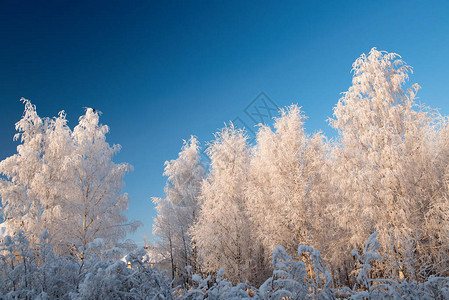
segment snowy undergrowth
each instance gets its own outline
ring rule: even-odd
[[[91,243],[85,251],[85,259],[82,263],[69,256],[60,257],[54,254],[52,245],[48,243],[49,235],[45,232],[40,236],[41,242],[32,249],[24,232],[19,232],[15,237],[7,236],[0,245],[0,299],[7,299],[196,299],[258,299],[262,300],[275,299],[336,299],[340,298],[363,299],[449,299],[449,278],[441,277],[431,277],[424,283],[400,281],[389,279],[371,279],[370,272],[372,264],[382,259],[378,252],[380,246],[375,232],[368,238],[363,253],[351,252],[359,263],[357,283],[354,287],[335,287],[332,278],[323,261],[319,252],[307,246],[299,246],[298,251],[299,260],[292,259],[281,245],[273,251],[273,273],[258,289],[247,282],[235,284],[224,278],[224,269],[219,269],[214,280],[211,275],[205,277],[188,272],[190,287],[172,287],[172,283],[167,275],[152,267],[142,249],[130,253],[127,258],[131,268],[124,261],[108,259],[110,251],[106,251],[101,239]]]
[[[334,287],[330,273],[326,268],[319,252],[307,246],[299,246],[298,255],[303,259],[296,261],[287,254],[282,246],[277,247],[273,252],[273,274],[258,288],[253,287],[246,283],[233,284],[222,277],[224,272],[222,268],[217,274],[217,278],[214,283],[210,276],[203,278],[198,275],[193,275],[194,287],[179,295],[179,299],[259,299],[263,300],[274,299],[337,299],[341,298],[360,299],[449,299],[449,278],[443,277],[431,277],[424,283],[397,281],[389,279],[371,279],[369,275],[372,263],[383,258],[377,253],[380,247],[377,238],[377,233],[373,233],[368,239],[365,246],[364,253],[360,254],[356,251],[351,252],[359,260],[359,267],[357,279],[358,285],[351,288],[347,287]]]
[[[149,263],[143,257],[142,251],[136,251],[128,255],[128,260],[133,268],[127,268],[128,264],[124,261],[108,258],[120,249],[105,250],[103,240],[98,239],[88,245],[87,249],[81,250],[84,254],[84,261],[79,261],[68,255],[62,257],[55,255],[52,245],[48,241],[49,237],[46,231],[40,237],[42,242],[31,248],[27,236],[21,230],[15,237],[6,236],[0,244],[0,299],[172,299],[171,283],[168,277],[155,268],[151,267]]]

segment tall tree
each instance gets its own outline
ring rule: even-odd
[[[99,114],[91,109],[86,109],[86,114],[79,119],[79,123],[72,132],[67,125],[64,112],[54,119],[42,119],[37,115],[35,106],[23,98],[25,105],[24,117],[15,125],[19,133],[14,137],[21,139],[22,144],[18,146],[18,153],[0,162],[0,173],[8,178],[0,186],[0,194],[4,208],[3,213],[9,226],[16,232],[21,229],[30,233],[32,237],[38,237],[44,228],[48,230],[58,253],[65,254],[70,253],[80,258],[88,243],[97,238],[103,238],[107,246],[115,245],[130,230],[134,229],[139,223],[127,223],[124,214],[129,198],[120,192],[124,186],[123,177],[130,168],[128,164],[114,164],[111,159],[120,149],[119,145],[110,146],[106,141],[107,126],[99,124]]]
[[[13,233],[20,229],[26,231],[31,232],[31,239],[37,239],[39,233],[40,219],[43,209],[36,189],[45,188],[36,183],[43,165],[42,160],[46,145],[46,130],[48,126],[48,120],[42,119],[38,116],[35,106],[25,99],[21,99],[25,105],[25,110],[22,119],[14,125],[18,133],[14,136],[14,140],[20,140],[21,144],[17,146],[17,154],[7,158],[0,162],[0,174],[7,179],[1,181],[0,190],[0,195],[2,202],[2,214],[9,231]]]
[[[340,100],[334,110],[334,118],[329,123],[339,131],[341,145],[334,148],[334,184],[338,187],[339,193],[335,195],[335,210],[339,224],[346,233],[346,237],[340,239],[340,246],[358,249],[369,234],[375,231],[379,232],[379,239],[384,259],[384,266],[381,272],[388,272],[395,276],[415,279],[422,276],[420,266],[426,264],[428,250],[426,245],[431,237],[426,234],[426,214],[435,195],[438,184],[438,178],[433,171],[437,163],[435,149],[436,132],[433,123],[432,115],[424,109],[416,106],[414,100],[419,86],[415,84],[404,92],[403,87],[411,71],[411,67],[405,64],[397,54],[377,51],[374,47],[368,55],[364,54],[353,63],[353,84]],[[351,249],[340,249],[343,253]]]
[[[426,224],[426,230],[425,234],[427,242],[424,249],[419,250],[428,255],[426,263],[421,265],[421,272],[424,276],[431,274],[439,276],[449,276],[449,268],[449,122],[448,118],[442,118],[438,116],[436,127],[438,130],[438,135],[436,141],[435,152],[431,164],[432,168],[428,168],[427,173],[422,173],[421,176],[425,177],[428,185],[426,190],[431,191],[428,196],[430,200],[425,210]]]
[[[179,268],[179,263],[177,255],[178,254],[179,246],[176,240],[177,226],[177,222],[173,206],[171,202],[165,198],[161,198],[153,197],[152,200],[156,207],[157,215],[153,221],[153,233],[157,238],[154,250],[156,254],[164,259],[168,259],[170,263],[170,268],[171,278],[174,279],[177,273],[177,269]]]
[[[158,243],[162,252],[168,254],[172,263],[172,275],[181,275],[187,266],[192,266],[195,272],[198,266],[197,256],[190,237],[190,231],[192,226],[198,217],[200,206],[199,201],[199,197],[202,181],[205,175],[205,169],[200,159],[199,144],[196,138],[192,136],[189,141],[185,141],[177,159],[165,162],[165,168],[164,175],[168,177],[165,189],[166,199],[154,198],[158,215],[155,219],[154,234],[159,238]]]
[[[249,163],[249,150],[246,136],[243,131],[237,129],[231,124],[216,134],[215,139],[208,147],[207,152],[211,160],[210,166],[211,168],[209,176],[202,186],[201,209],[198,220],[193,229],[193,239],[198,250],[200,258],[206,271],[215,272],[221,268],[225,267],[225,276],[235,282],[251,280],[253,266],[251,225],[246,207],[244,191],[248,179]]]
[[[106,135],[109,131],[109,127],[99,123],[99,113],[88,107],[85,114],[79,118],[79,124],[74,128],[72,136],[75,147],[67,169],[71,178],[70,182],[71,190],[67,201],[69,205],[67,211],[71,215],[71,219],[77,221],[71,226],[67,226],[73,245],[77,247],[81,246],[85,249],[88,243],[98,238],[103,238],[107,246],[112,246],[125,237],[127,232],[136,229],[141,223],[135,221],[127,223],[125,211],[128,207],[129,198],[127,194],[121,192],[124,186],[123,176],[132,168],[129,164],[123,163],[117,164],[112,161],[113,156],[120,151],[120,145],[110,146],[106,139]]]
[[[248,209],[255,225],[256,234],[262,241],[265,247],[265,253],[269,256],[278,245],[284,246],[290,255],[297,256],[297,247],[302,244],[324,249],[326,234],[326,189],[322,174],[326,165],[325,148],[322,135],[318,133],[309,137],[304,131],[304,121],[305,117],[298,106],[293,105],[285,109],[281,109],[281,116],[275,119],[274,131],[268,126],[261,126],[257,136],[257,143],[252,157],[250,171],[251,177],[246,192],[248,199]]]

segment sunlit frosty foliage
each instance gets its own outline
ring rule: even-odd
[[[129,202],[127,194],[120,193],[124,185],[123,176],[132,168],[127,164],[115,164],[111,159],[120,149],[119,145],[110,146],[106,141],[106,135],[109,130],[108,126],[99,124],[99,113],[88,107],[84,116],[79,117],[79,123],[72,131],[67,125],[66,115],[63,111],[53,119],[38,117],[35,106],[25,99],[21,99],[25,104],[25,111],[21,120],[16,123],[17,134],[14,138],[20,141],[16,154],[0,162],[0,174],[7,178],[0,182],[0,193],[4,223],[12,235],[22,230],[29,233],[31,243],[37,242],[39,233],[45,229],[50,233],[51,241],[57,253],[75,255],[81,259],[87,244],[98,238],[102,238],[110,246],[125,237],[126,232],[135,229],[138,223],[128,223],[124,214]]]
[[[52,119],[38,117],[35,107],[26,99],[24,117],[16,124],[18,145],[16,154],[0,162],[0,192],[3,220],[0,240],[0,299],[213,299],[449,299],[449,123],[446,117],[416,101],[419,85],[407,83],[412,70],[397,54],[373,50],[354,61],[352,84],[337,103],[330,124],[339,134],[329,141],[321,132],[310,134],[304,129],[306,118],[298,105],[292,105],[281,110],[272,127],[260,124],[254,145],[249,144],[246,133],[231,123],[215,133],[215,139],[205,146],[210,164],[202,162],[200,144],[194,136],[185,142],[177,158],[166,163],[164,173],[167,178],[164,198],[153,198],[157,212],[154,222],[155,242],[144,249],[134,249],[132,243],[120,242],[138,223],[128,223],[124,215],[129,199],[123,192],[123,178],[131,166],[111,161],[120,148],[106,143],[107,126],[99,124],[99,113],[89,108],[72,131],[68,126],[64,111]]]
[[[311,280],[312,261],[298,254],[297,245],[304,244],[319,250],[335,286],[367,285],[367,274],[375,278],[424,282],[432,276],[449,276],[449,191],[448,187],[449,153],[449,124],[444,116],[416,101],[419,85],[407,83],[413,70],[399,55],[373,49],[367,54],[361,55],[352,65],[353,79],[352,84],[335,106],[330,125],[338,131],[336,138],[329,140],[321,133],[309,134],[303,129],[306,118],[297,105],[292,105],[281,110],[272,127],[260,124],[255,145],[247,145],[244,133],[230,125],[219,131],[206,150],[211,160],[209,171],[197,196],[200,206],[199,218],[190,227],[191,236],[199,255],[198,269],[205,274],[213,274],[223,267],[225,276],[235,284],[247,280],[252,284],[261,284],[272,270],[267,262],[272,259],[272,252],[280,244],[294,261],[303,261],[308,272],[306,277]],[[350,255],[354,248],[357,254],[364,249],[366,241],[374,232],[378,232],[375,253],[383,257],[370,264],[361,264],[361,257]]]

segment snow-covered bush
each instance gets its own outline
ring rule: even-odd
[[[317,297],[321,299],[333,299],[333,294],[331,289],[332,279],[328,271],[326,271],[319,252],[307,246],[300,246],[298,249],[298,255],[303,258],[303,261],[295,261],[288,255],[282,246],[278,246],[273,252],[273,275],[260,287],[259,294],[262,299],[279,299],[283,298],[290,299],[313,299]]]
[[[378,253],[380,246],[377,237],[377,232],[374,232],[368,239],[365,245],[363,256],[353,250],[351,254],[356,257],[359,262],[360,267],[358,271],[357,280],[359,288],[355,285],[351,291],[349,288],[343,288],[338,294],[342,294],[351,295],[351,299],[449,299],[449,278],[445,277],[431,277],[423,283],[411,282],[404,280],[396,281],[392,279],[384,278],[370,278],[370,271],[373,263],[377,261],[382,261],[382,257]]]
[[[273,251],[273,274],[258,289],[246,283],[239,283],[234,285],[229,281],[223,278],[224,270],[220,270],[214,283],[210,275],[204,278],[198,275],[192,275],[191,278],[194,283],[192,287],[186,290],[174,289],[174,294],[177,294],[179,299],[258,299],[262,300],[275,299],[333,299],[340,298],[363,299],[449,299],[449,278],[443,277],[431,277],[423,283],[391,280],[387,278],[383,279],[370,279],[370,271],[373,263],[383,260],[378,253],[379,245],[377,238],[377,233],[373,233],[366,242],[364,250],[360,255],[355,249],[352,253],[357,259],[360,265],[357,274],[358,285],[351,287],[334,287],[332,278],[323,261],[319,252],[307,246],[298,247],[298,253],[302,260],[296,261],[289,256],[281,245]]]
[[[100,261],[93,265],[80,284],[77,292],[70,295],[74,299],[171,299],[171,287],[169,278],[165,275],[161,274],[158,270],[150,267],[149,265],[136,260],[133,264],[137,268],[129,269],[124,261]]]
[[[6,236],[0,244],[0,299],[172,299],[171,283],[168,277],[149,264],[138,251],[130,254],[128,258],[132,268],[127,268],[127,263],[117,260],[103,259],[110,251],[104,250],[104,243],[100,240],[94,240],[84,252],[86,258],[82,261],[78,261],[69,256],[58,256],[54,253],[52,245],[48,243],[49,236],[46,230],[40,237],[42,242],[31,248],[27,235],[23,231],[19,231],[14,237]]]
[[[107,251],[104,248],[104,243],[100,238],[89,244],[85,252],[86,258],[82,267],[82,272],[79,287],[76,291],[71,294],[71,299],[171,299],[171,283],[167,275],[160,272],[157,268],[153,268],[149,262],[146,253],[143,249],[137,249],[126,256],[126,262],[120,260],[104,259],[112,252],[118,251],[121,249],[114,249]]]
[[[200,276],[196,274],[192,276],[193,287],[182,295],[181,299],[189,300],[211,299],[217,300],[234,299],[254,299],[253,297],[257,296],[257,289],[251,286],[247,283],[239,283],[234,285],[223,277],[224,273],[224,269],[222,267],[217,273],[215,282],[212,280],[210,275],[204,279]]]
[[[253,287],[248,282],[235,284],[224,278],[224,269],[219,270],[213,280],[211,275],[204,278],[199,275],[192,275],[187,267],[188,280],[191,285],[172,287],[172,282],[167,275],[152,267],[144,250],[138,249],[130,253],[124,261],[104,258],[107,253],[101,240],[95,240],[83,251],[86,255],[84,261],[78,261],[69,256],[57,256],[53,251],[53,246],[48,243],[49,237],[46,231],[40,235],[41,242],[31,248],[26,234],[20,230],[14,237],[6,236],[0,244],[0,299],[7,299],[190,299],[258,299],[262,300],[275,299],[333,299],[337,298],[368,299],[449,299],[449,277],[431,277],[426,281],[421,283],[402,280],[397,281],[387,278],[371,278],[372,265],[383,259],[378,253],[380,247],[376,233],[371,235],[365,245],[363,253],[351,251],[358,261],[357,278],[358,284],[352,287],[334,287],[332,279],[319,252],[307,246],[299,246],[298,251],[298,261],[289,256],[281,245],[273,251],[273,273],[259,288]]]
[[[48,298],[52,299],[59,298],[65,298],[68,292],[75,289],[78,278],[78,265],[69,257],[59,257],[54,254],[52,245],[48,243],[48,235],[46,231],[40,236],[42,242],[35,245],[34,249],[30,248],[28,239],[23,231],[19,231],[17,235],[12,237],[6,236],[0,244],[0,294],[3,298],[8,299],[25,298],[32,299],[41,297],[43,299]]]

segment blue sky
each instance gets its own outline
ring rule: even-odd
[[[356,58],[373,47],[400,54],[415,70],[410,82],[418,82],[423,88],[418,94],[421,101],[447,115],[449,111],[447,99],[449,92],[449,2],[444,1],[248,1],[15,1],[0,0],[0,160],[14,154],[17,144],[12,141],[14,125],[21,117],[24,108],[19,97],[26,97],[36,104],[40,117],[51,117],[65,109],[72,129],[85,107],[92,107],[103,112],[102,123],[110,126],[109,142],[121,144],[122,150],[115,160],[132,164],[135,170],[125,177],[126,191],[132,199],[128,216],[145,224],[132,238],[141,243],[145,234],[151,239],[152,220],[155,212],[150,196],[162,197],[166,178],[162,177],[164,160],[175,159],[184,140],[194,133],[204,145],[223,124],[238,117],[248,124],[252,125],[244,110],[262,91],[281,107],[297,102],[308,117],[306,127],[308,132],[321,130],[331,137],[336,133],[325,122],[332,114],[332,108],[351,83],[351,66]]]

